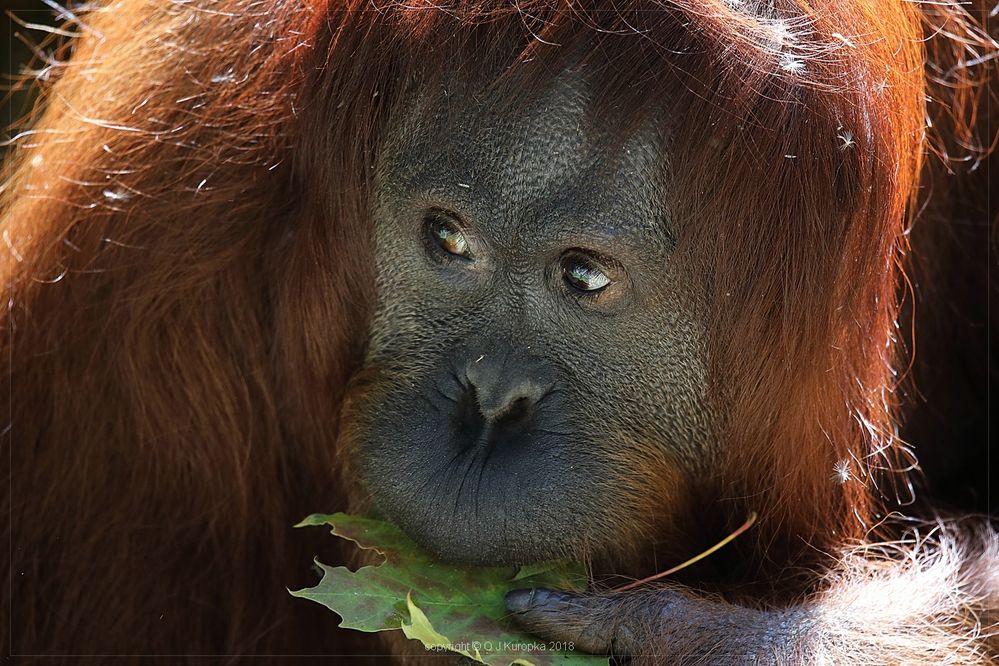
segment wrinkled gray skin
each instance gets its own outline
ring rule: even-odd
[[[413,93],[402,105],[382,145],[373,197],[378,296],[365,366],[374,376],[374,389],[365,393],[355,431],[363,476],[377,506],[423,546],[445,558],[475,563],[518,563],[613,549],[628,530],[649,529],[653,505],[668,510],[662,478],[698,476],[712,438],[706,395],[705,334],[691,313],[689,288],[670,267],[673,246],[662,138],[646,126],[615,151],[609,148],[606,135],[583,117],[590,96],[582,79],[564,74],[550,91],[515,113],[499,113],[496,100],[437,87]],[[577,249],[598,254],[611,283],[594,298],[568,285],[561,261]],[[443,216],[466,234],[472,260],[449,256],[428,233],[426,220]]]
[[[426,548],[444,558],[481,564],[522,563],[564,556],[607,555],[656,535],[655,514],[668,515],[675,499],[664,477],[695,483],[713,455],[712,420],[706,394],[706,335],[694,316],[695,288],[672,267],[676,240],[671,223],[663,138],[649,127],[640,128],[616,151],[584,117],[589,95],[581,79],[564,75],[550,93],[508,117],[493,100],[450,90],[419,91],[403,102],[382,145],[373,196],[378,295],[363,377],[348,419],[363,478],[377,507]],[[791,623],[789,632],[774,634],[771,628],[787,618],[696,599],[671,590],[613,595],[570,595],[544,590],[510,592],[506,601],[514,619],[529,631],[551,640],[572,642],[576,650],[689,658],[726,641],[725,656],[770,653],[775,636],[792,641],[804,622]],[[568,285],[560,261],[576,249],[597,253],[613,282],[594,299]],[[428,233],[428,220],[440,220],[441,211],[464,231],[473,259],[450,256]]]
[[[401,103],[381,149],[373,195],[378,297],[366,361],[345,416],[366,485],[377,507],[424,546],[446,559],[487,564],[528,562],[566,555],[613,558],[630,545],[640,548],[664,532],[656,517],[692,511],[675,505],[684,486],[695,487],[717,455],[706,391],[706,334],[696,317],[699,285],[674,262],[677,231],[671,225],[665,139],[650,127],[639,128],[617,151],[586,121],[587,88],[579,78],[563,75],[553,90],[527,109],[508,114],[488,96],[463,94],[458,88],[419,90]],[[572,643],[575,650],[631,656],[631,663],[784,664],[839,663],[925,663],[929,654],[948,654],[939,637],[963,641],[962,625],[952,623],[939,606],[900,613],[888,627],[879,617],[867,622],[865,599],[898,597],[906,607],[913,583],[905,559],[868,581],[865,571],[794,607],[764,610],[705,599],[675,586],[606,593],[516,590],[505,599],[513,621],[546,640]],[[611,283],[594,297],[571,288],[562,262],[579,250],[596,254]],[[927,582],[972,620],[993,610],[965,588],[940,588],[940,574],[931,573]],[[462,228],[471,258],[450,255],[428,231],[428,220]],[[964,561],[941,559],[961,568],[989,549],[978,548]],[[944,536],[940,545],[961,553],[954,536]]]

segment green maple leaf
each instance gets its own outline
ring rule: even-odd
[[[608,664],[607,658],[561,650],[519,630],[509,618],[504,602],[505,594],[512,589],[532,587],[579,590],[586,578],[580,566],[554,562],[518,567],[475,567],[442,562],[422,549],[394,525],[380,520],[338,513],[330,515],[311,515],[297,527],[329,525],[334,535],[355,542],[359,548],[375,550],[385,558],[381,565],[360,567],[355,573],[342,566],[330,567],[318,562],[324,576],[315,587],[290,592],[295,596],[318,602],[342,616],[339,627],[367,632],[402,630],[407,637],[420,641],[429,649],[451,651],[493,666],[524,665],[596,666]]]

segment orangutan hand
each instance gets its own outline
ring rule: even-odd
[[[573,593],[541,589],[514,590],[506,596],[507,607],[516,623],[529,632],[550,641],[572,643],[577,651],[632,657],[632,663],[762,664],[779,662],[785,657],[796,653],[797,636],[811,623],[807,615],[789,611],[761,611],[693,597],[672,588],[658,588],[631,592]]]

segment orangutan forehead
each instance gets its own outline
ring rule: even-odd
[[[563,73],[546,90],[530,99],[512,102],[507,96],[458,85],[441,84],[412,92],[395,114],[383,147],[380,176],[393,187],[432,199],[474,199],[481,205],[490,205],[509,214],[498,217],[521,226],[541,226],[572,218],[577,225],[583,210],[599,224],[611,219],[614,225],[637,229],[664,228],[667,216],[665,138],[653,118],[621,137],[617,128],[595,120],[591,108],[593,92],[581,76]]]

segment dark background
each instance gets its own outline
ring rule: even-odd
[[[27,68],[39,66],[37,62],[32,62],[34,58],[32,50],[24,40],[36,47],[45,42],[48,36],[44,31],[22,27],[11,17],[11,13],[22,23],[54,26],[56,22],[55,12],[39,0],[0,0],[0,129],[0,141],[4,141],[24,127],[17,121],[25,116],[30,110],[34,101],[34,92],[30,86],[22,86],[17,90],[16,82]],[[44,50],[50,52],[54,43],[43,45]],[[0,156],[6,150],[0,147]]]

